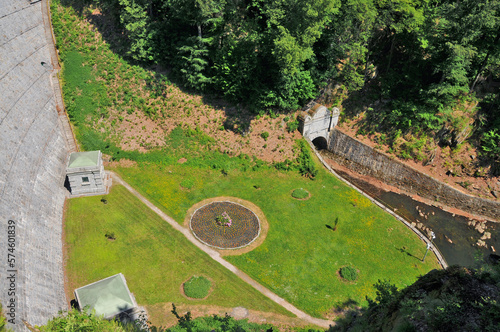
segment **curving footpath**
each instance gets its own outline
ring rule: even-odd
[[[264,295],[294,314],[299,318],[310,323],[320,327],[327,328],[332,325],[337,325],[332,321],[315,318],[298,309],[288,302],[260,284],[251,278],[245,273],[222,258],[220,254],[215,250],[199,242],[189,230],[176,222],[134,189],[116,174],[111,172],[113,180],[122,185],[164,220],[170,224],[175,229],[180,232],[197,247],[209,255],[212,259],[216,261],[253,287]]]

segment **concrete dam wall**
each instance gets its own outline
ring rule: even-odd
[[[333,159],[339,164],[345,166],[354,171],[361,174],[371,176],[405,191],[416,194],[424,198],[477,215],[495,220],[500,222],[500,202],[494,201],[473,196],[463,193],[446,184],[440,182],[396,160],[390,158],[384,154],[339,131],[338,129],[334,129],[331,133],[328,148],[334,155]]]
[[[62,247],[62,228],[63,208],[66,192],[64,188],[65,168],[68,151],[65,135],[56,106],[55,92],[59,82],[54,82],[53,69],[59,65],[53,61],[54,51],[50,31],[45,28],[49,25],[46,2],[25,0],[0,0],[0,249],[0,300],[9,322],[7,326],[17,331],[27,331],[22,319],[33,325],[41,325],[60,311],[67,309],[64,287]]]

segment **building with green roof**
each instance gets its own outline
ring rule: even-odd
[[[105,174],[102,159],[101,151],[87,151],[85,152],[75,152],[70,154],[67,166],[66,173],[72,195],[97,194],[103,194],[106,192],[105,179]]]
[[[122,273],[120,273],[82,287],[75,290],[75,296],[81,311],[82,310],[95,311],[95,315],[102,316],[107,319],[110,319],[122,313],[132,311],[138,307],[135,299],[128,289],[125,278]]]

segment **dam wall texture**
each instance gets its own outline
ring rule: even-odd
[[[47,3],[33,0],[0,0],[0,263],[0,301],[9,322],[7,326],[17,331],[27,331],[23,320],[32,325],[41,325],[60,311],[67,309],[64,287],[62,247],[62,227],[63,209],[66,192],[64,187],[65,171],[68,149],[64,130],[58,113],[55,91],[59,90],[58,82],[54,82],[54,70],[58,65],[53,59],[55,53],[48,22]]]
[[[334,155],[334,161],[360,174],[371,176],[391,185],[408,192],[417,194],[421,197],[476,215],[489,219],[500,221],[500,202],[477,197],[466,194],[446,184],[440,182],[427,175],[420,172],[396,160],[390,158],[386,155],[341,132],[335,128],[331,133],[328,148]]]

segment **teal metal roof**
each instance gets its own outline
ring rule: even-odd
[[[86,152],[75,152],[70,155],[70,159],[68,164],[68,168],[76,168],[83,167],[96,166],[98,165],[99,153],[101,151],[90,151]]]
[[[124,311],[134,308],[136,305],[130,293],[123,275],[121,273],[82,287],[75,290],[75,292],[80,308],[83,309],[88,306],[89,311],[95,310],[96,315],[100,316],[102,315],[106,318],[110,318]]]

